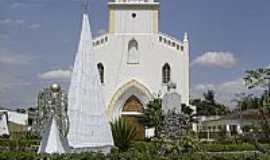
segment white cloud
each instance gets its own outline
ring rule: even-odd
[[[97,36],[103,35],[107,32],[106,31],[105,29],[99,29],[97,33],[99,35]]]
[[[28,26],[28,28],[34,30],[40,28],[42,26],[39,24],[32,24]]]
[[[69,79],[71,75],[71,70],[59,69],[55,70],[52,70],[38,75],[39,78],[45,80],[62,80]]]
[[[25,5],[24,3],[16,2],[12,4],[11,4],[10,8],[16,9],[15,8],[26,6]]]
[[[237,60],[234,55],[233,53],[229,52],[207,52],[202,55],[196,58],[192,63],[192,65],[197,64],[211,66],[219,67],[224,68],[230,68],[235,66],[236,64],[237,66]]]
[[[33,58],[31,57],[20,54],[16,54],[9,50],[5,49],[0,49],[0,64],[11,65],[25,65],[31,63],[31,62]]]
[[[16,18],[15,23],[19,24],[23,24],[25,21],[22,19],[17,19]]]
[[[195,85],[194,89],[195,87],[195,90],[201,91],[212,90],[216,87],[212,84],[199,84]]]
[[[220,102],[228,106],[233,107],[234,107],[234,105],[232,101],[236,96],[236,94],[243,93],[251,93],[258,94],[262,92],[263,91],[261,88],[257,88],[252,90],[250,90],[246,87],[243,79],[241,78],[240,78],[233,80],[224,82],[219,84],[198,84],[193,87],[192,86],[191,92],[193,93],[191,93],[194,98],[201,98],[204,92],[205,92],[208,90],[214,90],[216,94],[216,99]]]
[[[7,39],[9,36],[6,34],[0,34],[0,39]]]
[[[4,25],[11,24],[23,24],[25,21],[22,19],[18,19],[6,18],[4,19],[0,19],[0,24]]]
[[[10,18],[6,18],[4,19],[0,19],[0,24],[9,24],[13,22],[14,21]]]

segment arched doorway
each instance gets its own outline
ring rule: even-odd
[[[145,127],[141,120],[142,120],[143,110],[143,105],[140,101],[136,96],[132,95],[133,96],[129,97],[123,107],[123,109],[121,115],[124,118],[128,120],[128,121],[131,125],[136,127],[137,137],[137,139],[141,139],[140,140],[144,139],[145,135]]]
[[[144,131],[145,129],[140,120],[142,118],[143,114],[143,110],[151,99],[152,95],[149,89],[144,85],[138,81],[134,79],[132,79],[123,85],[116,91],[111,100],[108,107],[107,111],[108,117],[110,121],[114,121],[120,118],[121,117],[125,117],[130,120],[129,121],[133,122],[132,124],[138,125],[139,135],[144,135],[140,137],[145,137],[145,133]]]

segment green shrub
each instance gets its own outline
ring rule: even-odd
[[[186,154],[172,155],[174,154],[162,155],[149,153],[148,151],[142,150],[137,150],[136,148],[132,148],[125,152],[121,152],[118,150],[113,150],[112,153],[106,156],[100,153],[92,153],[70,154],[66,154],[60,155],[56,154],[52,155],[44,154],[40,154],[28,152],[0,152],[0,160],[270,160],[270,155],[265,155],[252,152],[227,153],[217,154],[218,153],[213,154],[213,153],[208,154],[200,153]]]
[[[40,159],[45,160],[43,159],[50,160],[106,160],[106,156],[100,153],[90,153],[72,154],[65,154],[61,155],[57,154],[50,155],[46,154],[40,154],[28,152],[0,152],[0,160],[42,160]]]
[[[256,151],[256,147],[254,145],[246,143],[242,143],[244,144],[225,144],[227,145],[221,144],[203,144],[202,147],[205,151],[210,152],[226,152],[243,151]]]

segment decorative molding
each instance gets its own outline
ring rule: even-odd
[[[107,108],[107,111],[108,119],[111,120],[113,119],[113,114],[114,108],[116,103],[126,91],[132,87],[134,87],[138,89],[143,93],[144,93],[144,95],[148,97],[149,101],[153,96],[148,88],[147,88],[141,83],[134,79],[133,79],[129,81],[120,87],[115,93],[112,97],[112,98]]]

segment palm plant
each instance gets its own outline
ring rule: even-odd
[[[264,87],[267,85],[268,85],[268,89],[266,90],[262,97],[258,102],[259,104],[258,103],[259,108],[258,109],[260,113],[260,123],[263,133],[267,140],[269,140],[270,138],[270,124],[268,116],[269,116],[270,111],[270,107],[269,103],[270,99],[270,83],[267,83],[267,80],[269,80],[270,72],[270,68],[259,68],[259,69],[248,71],[247,71],[245,76],[244,79],[247,86],[250,89],[258,87]],[[254,134],[252,134],[252,142],[254,143],[258,150],[262,151],[263,152],[268,152],[269,154],[269,151],[264,150],[258,142],[257,144],[257,136]]]
[[[135,139],[136,135],[136,128],[135,126],[131,126],[128,122],[127,119],[121,118],[115,121],[110,123],[113,137],[115,145],[122,151],[126,151],[134,139]]]
[[[264,86],[266,83],[266,77],[270,76],[270,68],[261,68],[254,70],[250,70],[246,72],[246,76],[244,78],[245,82],[249,89],[253,89],[252,88]]]

